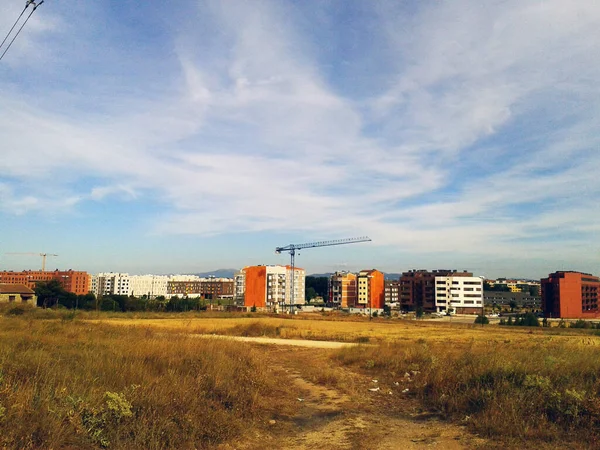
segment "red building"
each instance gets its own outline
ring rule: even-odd
[[[433,271],[421,270],[412,270],[402,273],[400,280],[400,306],[402,310],[409,311],[414,311],[420,308],[425,312],[432,312],[436,310],[435,299],[435,277],[473,277],[472,273],[466,271],[460,272],[456,270],[446,270],[442,269]]]
[[[541,302],[545,317],[558,318],[595,318],[600,317],[600,312],[598,308],[600,285],[600,279],[590,274],[570,271],[561,271],[550,274],[547,278],[541,280]]]
[[[70,270],[66,271],[54,270],[56,271],[26,271],[18,272],[6,271],[0,272],[0,283],[5,283],[22,284],[33,290],[39,281],[44,281],[56,280],[60,282],[62,286],[66,291],[74,293],[78,295],[86,295],[90,290],[90,277],[87,272]]]

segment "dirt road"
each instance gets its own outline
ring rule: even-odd
[[[287,339],[263,337],[230,336],[224,335],[213,335],[215,334],[208,335],[201,334],[197,335],[189,335],[198,338],[205,338],[228,339],[238,341],[255,343],[260,344],[268,344],[300,347],[326,349],[339,349],[344,347],[357,345],[359,344],[354,343],[330,341],[306,340],[300,339]]]

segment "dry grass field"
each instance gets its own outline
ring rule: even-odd
[[[515,328],[383,319],[375,320],[321,316],[301,317],[222,316],[203,314],[122,315],[39,310],[17,315],[5,313],[0,320],[0,446],[9,448],[208,448],[252,450],[266,448],[334,449],[437,448],[449,449],[488,448],[599,448],[600,412],[600,338],[588,330]],[[260,345],[216,339],[193,339],[198,334],[261,336],[288,339],[332,340],[361,344],[335,350]]]

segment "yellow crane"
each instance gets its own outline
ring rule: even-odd
[[[41,256],[42,258],[42,269],[41,267],[42,272],[45,271],[46,263],[46,258],[49,256],[53,257],[60,256],[56,254],[44,253],[23,252],[13,252],[11,253],[7,253],[5,254],[16,255],[32,255]]]

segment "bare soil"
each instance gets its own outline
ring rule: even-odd
[[[267,421],[264,428],[252,431],[245,440],[226,446],[222,449],[234,449],[255,450],[268,448],[287,449],[411,449],[434,448],[451,450],[485,448],[486,441],[470,434],[465,427],[443,421],[435,415],[420,409],[416,400],[403,393],[401,388],[394,384],[389,385],[338,365],[330,358],[331,350],[290,347],[269,346],[266,354],[272,367],[289,379],[288,389],[292,391],[296,403],[288,412],[273,411],[273,418]]]

